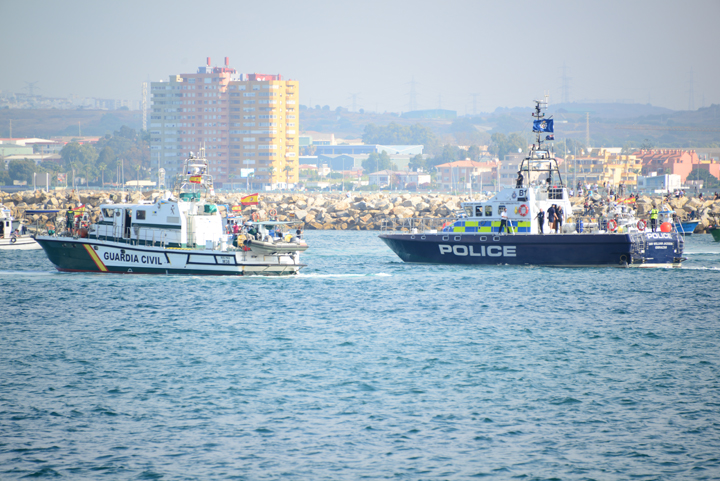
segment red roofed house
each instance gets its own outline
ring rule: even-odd
[[[694,165],[694,168],[706,170],[712,175],[716,178],[720,180],[720,163],[710,160],[701,160],[699,164]]]
[[[652,172],[656,172],[661,175],[668,174],[673,174],[680,175],[683,184],[690,173],[700,162],[698,155],[694,150],[663,149],[659,150],[641,150],[633,154],[642,161],[642,175],[647,176]]]

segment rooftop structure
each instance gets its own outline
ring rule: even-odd
[[[386,152],[391,155],[403,154],[404,155],[417,155],[423,153],[424,145],[388,145],[370,144],[366,145],[362,144],[356,144],[352,145],[320,145],[316,146],[315,155],[336,155],[343,154],[354,155]]]

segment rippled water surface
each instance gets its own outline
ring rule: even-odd
[[[226,278],[57,273],[41,251],[0,252],[0,479],[61,476],[67,479],[471,479],[720,479],[720,245],[704,234],[686,240],[688,260],[682,269],[569,269],[518,267],[450,267],[404,264],[378,240],[375,232],[310,232],[305,271],[292,279]]]

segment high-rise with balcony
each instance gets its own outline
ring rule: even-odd
[[[222,186],[231,183],[247,183],[241,174],[250,174],[249,182],[258,188],[273,188],[298,182],[299,85],[297,81],[282,79],[281,75],[240,74],[230,67],[226,56],[224,67],[212,67],[209,57],[206,66],[198,68],[197,73],[172,75],[168,82],[155,82],[151,83],[152,109],[150,117],[151,155],[156,168],[165,168],[166,182],[169,186],[189,154],[204,146],[216,184]]]

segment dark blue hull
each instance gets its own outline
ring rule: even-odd
[[[504,235],[453,234],[444,233],[429,234],[386,233],[379,236],[404,262],[445,264],[492,265],[582,266],[627,266],[632,265],[655,266],[669,266],[678,265],[682,262],[683,240],[677,233],[645,233],[632,235],[628,234]]]

